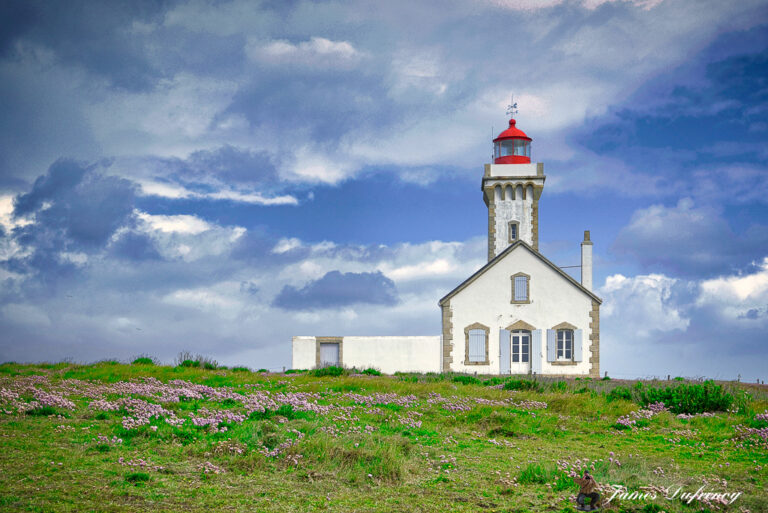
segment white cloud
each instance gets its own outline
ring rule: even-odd
[[[22,227],[32,223],[32,220],[25,218],[14,218],[12,215],[14,209],[13,202],[14,195],[2,195],[0,198],[0,226],[6,233],[10,233],[15,227]],[[2,237],[0,240],[0,261],[7,260],[14,258],[22,258],[31,254],[33,250],[30,247],[24,248],[18,244],[16,240],[10,237]],[[17,274],[0,268],[0,279],[4,279],[8,277],[14,277],[18,276]]]
[[[297,149],[280,167],[281,174],[288,180],[321,183],[334,184],[353,175],[360,165],[358,160],[321,149],[308,146],[304,146]]]
[[[194,193],[179,185],[157,182],[141,181],[139,182],[140,190],[140,194],[147,196],[155,196],[173,199],[188,198]]]
[[[211,287],[192,289],[181,289],[165,296],[162,301],[170,304],[207,312],[217,317],[230,320],[241,314],[244,306],[238,299],[239,284],[231,282],[224,282]]]
[[[696,305],[700,307],[713,307],[722,317],[733,321],[740,320],[754,320],[761,319],[763,324],[768,324],[768,256],[759,265],[755,273],[719,277],[701,282],[699,296],[696,301]]]
[[[229,253],[234,246],[246,232],[245,228],[237,226],[219,226],[193,215],[154,215],[136,210],[135,214],[139,220],[138,228],[153,239],[158,250],[165,259],[174,260],[178,259],[187,262],[191,262],[208,257],[225,255]],[[115,240],[121,236],[122,231],[115,235]]]
[[[266,42],[257,38],[249,38],[246,47],[246,54],[253,60],[269,62],[282,65],[289,64],[299,64],[314,67],[344,67],[354,64],[364,55],[348,41],[335,41],[320,37],[313,37],[307,41],[300,42],[295,44],[285,40],[275,40]]]
[[[440,258],[429,262],[416,265],[407,265],[388,270],[383,271],[387,276],[395,281],[406,281],[428,277],[448,275],[452,273],[457,268],[456,264],[444,258]]]
[[[32,220],[25,218],[14,218],[13,215],[14,205],[13,201],[15,196],[11,195],[0,195],[0,225],[5,230],[9,232],[17,227],[25,226],[32,223]]]
[[[174,199],[185,198],[194,198],[218,200],[225,200],[242,203],[254,204],[266,206],[291,205],[298,205],[298,199],[291,195],[282,195],[269,197],[257,192],[246,192],[230,189],[221,189],[217,191],[204,193],[200,192],[192,191],[180,185],[151,181],[142,180],[138,182],[140,186],[140,194],[147,196],[156,196]]]
[[[88,255],[84,253],[80,252],[62,252],[58,254],[58,256],[60,261],[73,264],[77,266],[84,266],[88,261]]]
[[[676,330],[686,330],[690,322],[680,307],[671,302],[672,288],[679,280],[662,275],[656,274],[627,277],[617,274],[608,277],[603,287],[597,292],[604,300],[600,315],[604,321],[603,326],[614,326],[608,330],[615,342],[632,343],[633,337],[648,338],[655,332],[664,332]]]
[[[275,246],[272,250],[273,253],[280,254],[302,247],[302,242],[297,238],[287,238],[279,240]]]
[[[259,193],[246,193],[230,190],[221,190],[214,193],[201,194],[197,197],[205,197],[213,199],[228,200],[233,201],[267,206],[286,205],[298,205],[298,200],[290,195],[285,195],[270,197],[266,197]]]
[[[153,215],[140,211],[136,211],[137,217],[148,225],[151,230],[156,230],[169,233],[178,233],[195,235],[211,229],[212,225],[197,216],[189,215]]]

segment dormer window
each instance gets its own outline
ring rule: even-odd
[[[509,233],[508,241],[511,243],[517,241],[519,237],[519,222],[515,221],[510,221],[508,225],[508,235]]]

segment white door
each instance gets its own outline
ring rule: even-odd
[[[531,368],[530,364],[531,344],[531,332],[526,330],[512,331],[511,338],[511,374],[528,374]]]
[[[320,343],[320,362],[321,366],[339,366],[339,343]]]

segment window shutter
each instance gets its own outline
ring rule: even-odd
[[[486,342],[485,330],[474,329],[469,331],[469,362],[484,362],[486,358],[485,350]]]
[[[542,330],[533,330],[531,333],[531,366],[532,373],[541,374],[542,368],[542,352],[541,348],[542,344]]]
[[[509,351],[511,336],[511,332],[505,329],[500,329],[499,334],[499,345],[500,351],[499,353],[501,357],[504,353],[503,348],[507,347],[507,354]]]
[[[499,370],[500,374],[509,374],[510,372],[511,357],[510,353],[511,347],[510,341],[511,337],[511,332],[505,329],[500,329],[499,334]]]
[[[547,332],[547,361],[552,362],[556,360],[557,341],[556,338],[557,334],[556,330],[548,329]]]
[[[579,329],[574,330],[574,352],[573,357],[574,361],[579,362],[583,360],[583,353],[582,348],[583,342],[583,330]]]
[[[514,298],[515,301],[528,301],[527,292],[527,277],[523,276],[516,276],[514,280],[514,285],[515,289]]]

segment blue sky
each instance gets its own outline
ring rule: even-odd
[[[437,300],[485,263],[487,218],[479,186],[483,167],[490,159],[492,135],[506,126],[505,108],[513,92],[520,106],[517,124],[533,138],[533,159],[544,163],[547,181],[540,205],[540,250],[557,265],[578,265],[582,231],[590,228],[595,245],[595,288],[601,298],[601,368],[618,377],[665,375],[765,378],[768,342],[768,2],[687,0],[487,0],[403,2],[203,1],[172,2],[2,2],[0,13],[0,361],[127,359],[144,352],[169,362],[180,350],[199,351],[224,363],[274,368],[290,365],[290,337],[301,334],[438,334],[441,325]]]

